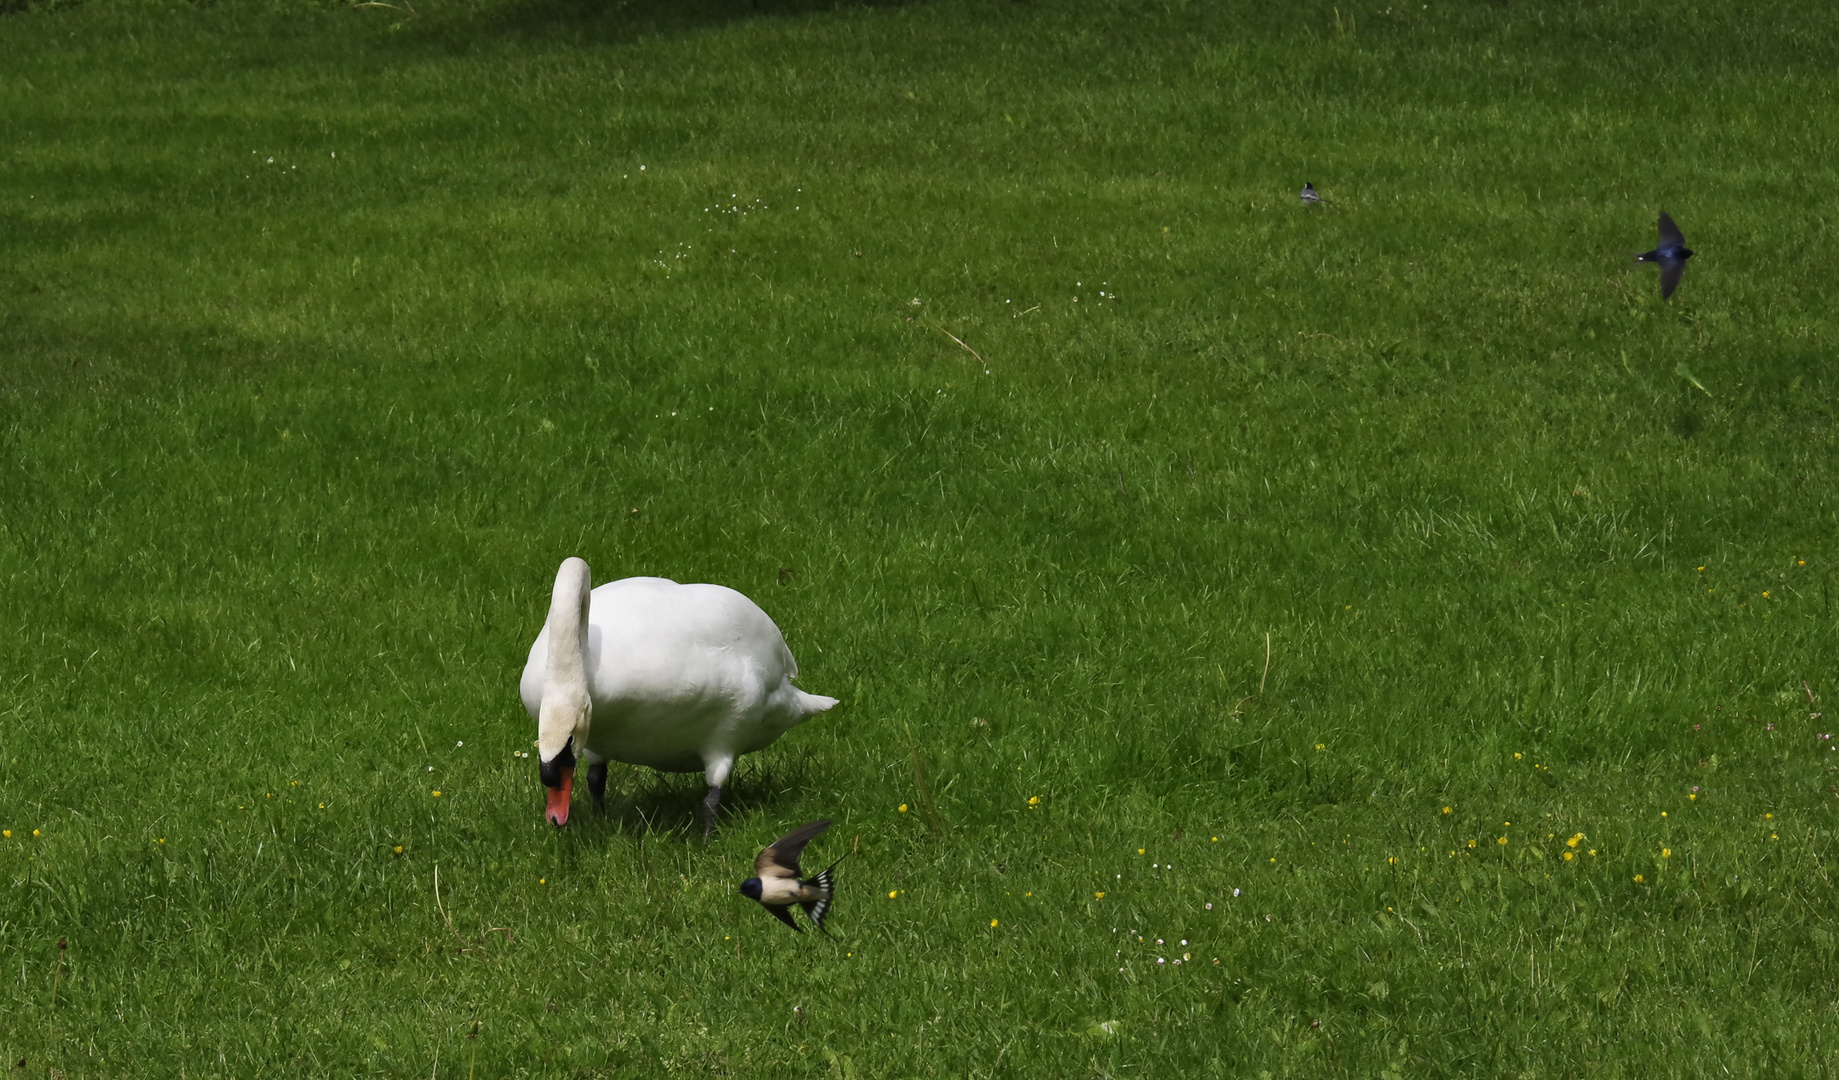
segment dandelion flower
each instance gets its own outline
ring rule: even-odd
[[[999,920],[993,918],[990,922],[990,927],[995,928],[999,926]]]
[[[402,854],[404,849],[400,844],[393,849],[395,854]]]
[[[898,890],[890,890],[888,894],[888,898],[891,899],[897,898],[898,894]]]
[[[1145,849],[1139,847],[1138,854],[1141,855],[1145,854]]]
[[[1765,819],[1773,819],[1773,814],[1771,813],[1765,813]]]
[[[1212,842],[1216,843],[1219,842],[1219,838],[1216,836],[1212,837]]]
[[[33,837],[37,837],[41,835],[40,830],[35,828],[32,833]]]
[[[436,798],[441,797],[442,793],[440,790],[433,790],[432,795]]]
[[[546,885],[546,878],[539,878],[539,885]]]
[[[904,803],[897,808],[899,813],[904,813],[908,812],[908,805]]]
[[[1105,898],[1106,894],[1104,891],[1099,891],[1095,892],[1095,899],[1101,899]]]
[[[1038,796],[1031,796],[1028,800],[1028,805],[1033,806],[1037,806],[1040,800]]]
[[[1640,883],[1644,882],[1644,876],[1640,874],[1636,874],[1633,879],[1636,883]]]
[[[1696,801],[1697,797],[1697,793],[1689,794],[1689,801]]]
[[[1446,815],[1452,813],[1452,807],[1446,806],[1442,808],[1442,813]]]

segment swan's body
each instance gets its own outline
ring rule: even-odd
[[[626,578],[591,589],[587,563],[571,557],[559,569],[547,624],[532,645],[520,686],[523,703],[539,724],[538,747],[544,783],[550,787],[548,818],[557,825],[566,823],[575,754],[588,759],[590,789],[597,801],[605,790],[605,761],[612,760],[674,772],[703,771],[710,789],[705,805],[705,835],[712,826],[721,791],[739,755],[766,748],[789,729],[838,703],[834,698],[807,694],[790,684],[798,666],[773,621],[746,596],[720,585],[679,583],[658,577]]]

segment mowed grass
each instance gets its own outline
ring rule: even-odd
[[[881,5],[421,1],[403,10],[91,5],[0,17],[0,784],[0,1055],[23,1076],[1831,1076],[1835,957],[1835,667],[1834,84],[1839,15],[1820,4],[932,3]],[[742,764],[711,846],[694,825],[698,780],[615,768],[608,812],[547,828],[516,681],[558,561],[575,553],[602,579],[650,573],[741,588],[779,621],[810,689],[845,703]],[[846,853],[831,939],[791,934],[733,891],[761,845],[818,815],[838,822],[806,855],[812,869]],[[1698,253],[1670,304],[1634,254],[1665,207]],[[1294,193],[1308,179],[1333,202],[1306,212]]]

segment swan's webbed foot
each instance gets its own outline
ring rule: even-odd
[[[704,828],[704,838],[706,843],[713,831],[721,796],[721,788],[717,786],[711,786],[702,804],[702,813]]]
[[[588,785],[596,810],[605,813],[605,793],[608,771],[608,767],[605,761],[590,763],[587,776]]]

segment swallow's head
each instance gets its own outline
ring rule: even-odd
[[[740,893],[747,898],[759,901],[762,894],[762,883],[758,877],[753,877],[742,882],[739,887]]]

